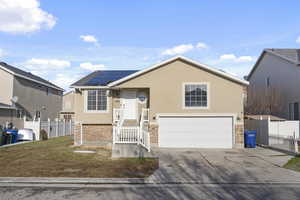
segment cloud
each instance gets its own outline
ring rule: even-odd
[[[105,65],[101,64],[93,64],[89,62],[84,62],[86,63],[81,63],[80,66],[80,68],[91,71],[102,70],[105,68]]]
[[[72,84],[80,78],[80,75],[75,75],[70,73],[68,74],[64,74],[60,73],[56,75],[56,76],[51,82],[62,88],[64,88],[66,91],[70,86]]]
[[[24,62],[23,64],[26,68],[32,70],[32,71],[47,70],[45,71],[54,70],[61,70],[71,66],[71,64],[70,62],[65,60],[51,59],[45,59],[33,58]]]
[[[40,4],[38,0],[0,0],[0,31],[9,33],[18,34],[24,34],[37,31],[43,29],[52,29],[56,23],[56,18],[52,15],[48,13],[40,8]]]
[[[0,58],[4,57],[6,54],[6,52],[2,49],[0,49]]]
[[[204,43],[200,42],[196,44],[196,47],[202,49],[208,48],[208,46]]]
[[[179,45],[169,49],[164,50],[162,53],[162,55],[172,55],[183,54],[194,49],[194,46],[191,44],[181,44],[183,45]]]
[[[296,39],[296,43],[299,43],[300,45],[300,36]]]
[[[95,44],[99,42],[98,41],[96,37],[92,35],[80,35],[80,37],[84,42],[95,43]]]
[[[224,61],[239,62],[250,62],[254,61],[254,58],[250,56],[242,56],[238,57],[233,54],[223,54],[225,55],[221,55],[219,58],[219,60]]]

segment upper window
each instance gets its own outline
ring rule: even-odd
[[[107,109],[107,99],[106,90],[100,89],[98,90],[88,90],[87,93],[87,111],[106,111]]]
[[[185,100],[184,105],[186,108],[207,108],[208,106],[208,85],[206,84],[185,84],[184,87],[184,95]]]

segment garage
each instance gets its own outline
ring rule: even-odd
[[[159,146],[162,147],[185,148],[233,148],[233,116],[159,116]]]

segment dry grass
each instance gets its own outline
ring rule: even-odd
[[[136,158],[111,160],[111,151],[101,148],[97,148],[95,154],[88,154],[76,153],[72,152],[77,148],[71,146],[73,141],[71,137],[67,136],[50,139],[46,141],[42,141],[17,145],[0,149],[0,177],[77,177],[120,178],[139,178],[146,177],[153,173],[154,170],[158,168],[158,159],[142,159]]]

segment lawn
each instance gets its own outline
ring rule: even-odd
[[[78,150],[78,147],[72,147],[73,139],[69,136],[64,137],[60,137],[47,140],[13,146],[0,149],[0,177],[80,177],[117,178],[139,178],[146,177],[153,173],[158,167],[158,159],[148,158],[141,159],[137,158],[119,159],[111,159],[111,151],[103,148],[97,148],[95,153],[91,154],[81,153],[74,153],[74,150]]]
[[[295,156],[295,157],[289,160],[284,166],[286,168],[291,169],[296,171],[300,171],[300,156]]]

